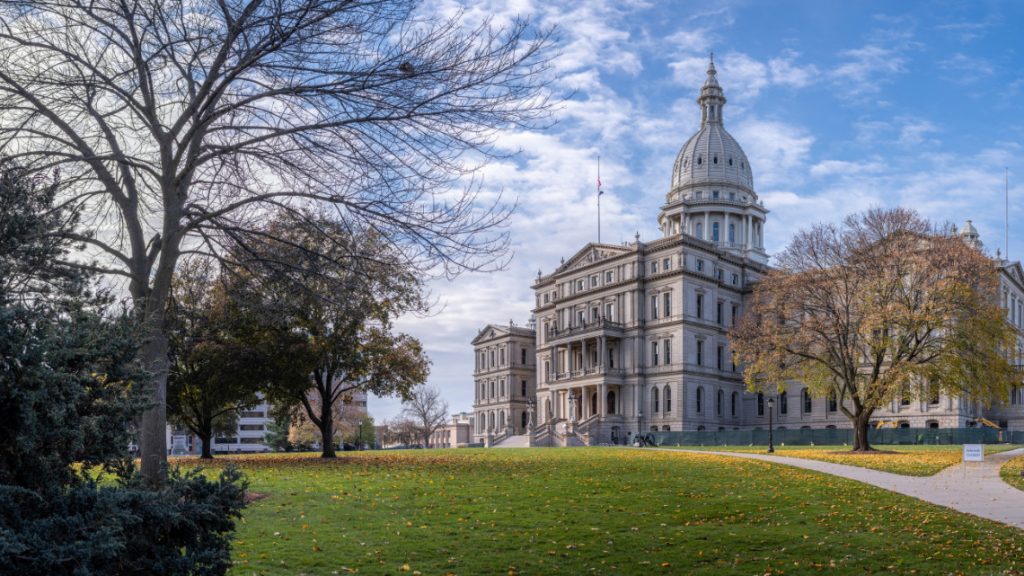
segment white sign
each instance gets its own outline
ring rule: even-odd
[[[963,462],[984,462],[984,447],[980,444],[965,444],[963,447]]]

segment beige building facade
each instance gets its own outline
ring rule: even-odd
[[[530,424],[531,407],[536,398],[536,334],[534,329],[510,323],[506,325],[489,325],[483,328],[472,342],[475,358],[474,383],[475,389],[473,443],[486,443],[509,436],[525,434]]]

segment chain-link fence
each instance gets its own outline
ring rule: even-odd
[[[990,428],[871,428],[869,432],[869,443],[882,445],[971,444],[1024,443],[1024,431],[1009,431]],[[728,446],[769,445],[769,430],[731,430],[727,431],[650,431],[657,445],[704,446]],[[775,445],[852,445],[854,441],[854,431],[850,429],[777,429],[772,433]]]

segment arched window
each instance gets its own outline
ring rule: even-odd
[[[828,401],[828,412],[836,412],[838,407],[837,398],[834,392],[829,394]]]
[[[788,413],[788,396],[787,392],[783,391],[779,396],[779,413],[783,415]]]
[[[597,414],[598,410],[598,393],[593,393],[591,397],[591,414]]]
[[[499,430],[502,429],[506,428],[506,415],[503,409],[499,414]]]
[[[712,241],[717,242],[719,241],[719,223],[715,221],[712,225]]]
[[[716,403],[716,414],[722,417],[724,408],[724,399],[725,395],[723,390],[718,390],[717,394]]]
[[[488,428],[486,428],[490,431],[493,431],[495,426],[495,416],[493,411],[488,414]]]
[[[656,414],[660,411],[659,396],[659,392],[657,387],[653,387],[651,390],[652,414]]]
[[[757,416],[764,416],[765,411],[764,410],[764,394],[759,392],[757,395]]]
[[[525,410],[521,414],[521,426],[522,428],[526,428],[528,424],[528,414]]]
[[[608,414],[616,414],[616,396],[614,391],[609,391],[607,395],[607,408]]]
[[[505,382],[503,379],[500,383],[500,397],[504,397],[505,395]]]
[[[495,395],[495,383],[492,381],[490,384],[490,396],[492,399]]]
[[[695,236],[700,239],[703,239],[704,234],[703,223],[698,222],[697,224],[696,222],[695,232]]]
[[[810,396],[807,388],[803,388],[801,393],[802,397],[803,412],[808,413],[812,412],[812,400]]]
[[[667,384],[664,388],[664,403],[665,407],[664,409],[665,413],[670,413],[672,409],[671,404],[672,399],[671,394],[671,389]]]
[[[553,416],[551,400],[546,398],[545,403],[545,420],[549,419]]]
[[[671,427],[668,425],[664,425],[662,428],[663,431],[671,431]]]
[[[733,392],[731,396],[731,417],[737,417],[738,392]]]
[[[696,391],[696,405],[695,405],[697,413],[703,413],[703,400],[704,392],[703,387],[698,387]]]
[[[736,243],[735,224],[729,224],[728,235],[728,241],[731,243]]]

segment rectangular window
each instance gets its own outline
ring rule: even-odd
[[[716,366],[719,371],[723,370],[724,362],[724,347],[720,345],[717,347]]]
[[[763,393],[757,393],[757,416],[764,416],[764,398]]]
[[[261,437],[244,437],[239,441],[243,444],[262,444],[264,439]]]
[[[543,300],[544,304],[548,304],[549,302],[549,294],[547,293],[546,292],[543,296]]]
[[[615,321],[614,307],[614,303],[605,303],[605,316],[607,320],[611,321]]]
[[[696,270],[700,272],[701,271],[703,271],[704,267],[704,263],[702,259],[697,259],[696,262]]]
[[[779,412],[783,415],[788,414],[788,395],[786,392],[782,392],[779,396]]]
[[[724,304],[722,301],[718,301],[716,305],[716,313],[717,323],[720,325],[724,325]]]
[[[261,418],[265,417],[265,413],[262,411],[244,411],[239,414],[239,417],[244,418]]]
[[[651,306],[650,314],[650,318],[653,320],[658,318],[658,299],[657,295],[652,295],[650,298],[650,308]]]
[[[738,283],[738,274],[732,272],[731,277],[731,284],[733,285],[737,285]]]
[[[581,309],[577,311],[577,326],[581,326],[585,324],[585,310]]]
[[[659,357],[659,348],[657,342],[651,342],[651,358],[652,366],[657,366],[659,362],[658,363]]]
[[[717,280],[722,281],[723,279],[723,269],[719,268],[720,269],[717,269],[715,274]]]
[[[663,356],[665,365],[671,365],[671,351],[670,340],[666,339],[667,340],[663,340]]]
[[[828,400],[828,412],[837,412],[837,399],[834,393],[829,395]]]
[[[666,318],[671,316],[671,292],[667,292],[663,294],[663,314]]]
[[[593,289],[593,287],[597,287],[599,277],[596,275],[592,275],[590,278],[590,285]]]
[[[664,258],[662,262],[662,270],[665,271],[669,271],[671,266],[670,258]]]
[[[266,428],[261,424],[239,424],[239,430],[246,431],[262,431]]]
[[[703,348],[704,342],[701,340],[696,340],[696,363],[698,366],[703,365]]]
[[[500,353],[500,361],[499,365],[504,366],[506,362],[505,361],[505,350],[501,348]]]
[[[735,327],[736,325],[738,313],[738,308],[736,305],[732,305],[731,308],[731,325]]]
[[[650,272],[652,275],[658,273],[658,265],[657,261],[652,261],[650,264]]]
[[[701,319],[703,318],[703,294],[696,294],[696,308],[695,312],[696,318]]]
[[[611,271],[606,271],[605,274],[605,283],[609,283],[613,282],[613,272]]]
[[[584,280],[580,279],[576,281],[576,290],[581,292],[584,288]]]
[[[521,396],[526,397],[527,395],[527,380],[522,380],[521,383]]]
[[[521,352],[521,364],[525,365],[527,362],[526,358],[527,356],[527,349],[522,347]]]
[[[600,307],[596,306],[594,306],[591,310],[591,317],[592,321],[598,321],[600,318]]]

